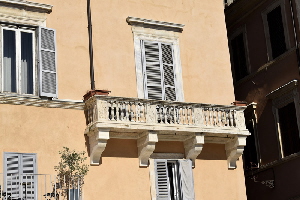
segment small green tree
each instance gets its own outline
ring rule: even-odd
[[[60,161],[57,166],[54,166],[54,168],[57,173],[58,183],[61,190],[63,196],[67,197],[67,190],[71,188],[75,188],[80,189],[78,188],[79,186],[81,190],[81,188],[84,183],[84,176],[88,174],[89,169],[89,165],[85,164],[84,163],[87,158],[84,151],[78,152],[74,150],[71,150],[67,147],[63,147],[63,151],[59,151],[60,157]]]

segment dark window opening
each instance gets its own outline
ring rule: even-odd
[[[243,33],[241,33],[233,39],[231,40],[232,54],[232,58],[234,70],[235,80],[237,81],[243,78],[248,75],[247,64],[246,54],[244,41],[244,37]]]
[[[300,151],[300,143],[299,132],[298,128],[296,111],[294,102],[292,102],[283,107],[279,109],[278,110],[280,129],[281,141],[282,145],[283,155],[284,157]]]
[[[269,30],[270,40],[272,52],[272,55],[273,59],[279,56],[284,53],[287,49],[286,45],[285,38],[283,23],[282,18],[281,7],[279,6],[277,7],[267,14],[267,18]]]
[[[167,164],[169,180],[170,190],[170,194],[171,200],[181,200],[180,195],[180,186],[179,181],[180,183],[179,171],[179,163],[176,161],[168,161]]]

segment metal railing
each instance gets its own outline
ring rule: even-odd
[[[61,199],[70,200],[82,200],[82,178],[78,176],[73,176],[71,179],[65,176],[59,177],[55,175],[45,174],[0,174],[0,180],[1,178],[0,187],[0,199],[3,200],[57,200]]]

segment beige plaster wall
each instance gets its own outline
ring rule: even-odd
[[[129,16],[185,24],[183,31],[180,35],[180,42],[183,84],[185,101],[220,104],[230,104],[234,99],[226,32],[223,2],[218,0],[206,0],[202,1],[188,0],[168,0],[164,1],[154,0],[121,0],[101,1],[91,0],[92,11],[94,59],[96,88],[101,89],[107,89],[112,91],[111,96],[137,97],[137,91],[135,69],[133,37],[131,26],[126,23],[126,18]],[[81,99],[84,92],[90,88],[88,50],[88,39],[86,9],[86,1],[75,0],[71,1],[49,0],[37,0],[35,1],[54,5],[53,12],[48,15],[47,26],[57,30],[58,56],[59,99]]]

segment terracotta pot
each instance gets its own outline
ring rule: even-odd
[[[84,99],[84,102],[90,98],[91,97],[95,95],[106,95],[106,96],[112,91],[104,90],[92,90],[88,91],[83,97]]]

